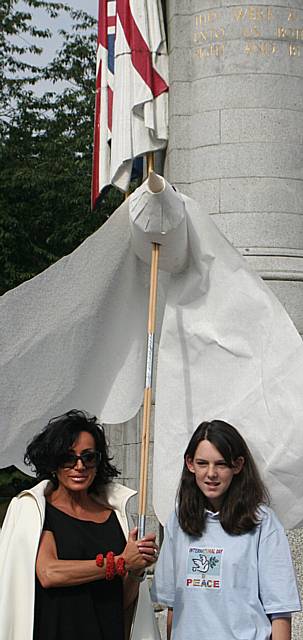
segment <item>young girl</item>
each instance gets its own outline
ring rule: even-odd
[[[177,513],[171,514],[166,527],[164,540],[155,572],[152,595],[154,601],[168,606],[168,640],[210,640],[291,640],[291,612],[300,610],[300,602],[287,539],[282,526],[273,512],[268,506],[268,496],[246,443],[234,427],[220,420],[201,423],[191,438],[184,456],[184,466],[178,493]]]

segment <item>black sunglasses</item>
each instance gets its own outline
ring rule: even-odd
[[[80,459],[85,468],[94,468],[99,464],[100,460],[100,452],[96,451],[89,451],[79,455],[71,453],[67,453],[60,462],[60,466],[63,468],[73,468],[77,463]]]

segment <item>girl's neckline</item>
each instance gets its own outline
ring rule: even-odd
[[[103,525],[108,523],[113,514],[113,510],[111,510],[108,517],[103,522],[99,522],[89,519],[78,518],[77,516],[74,516],[67,513],[61,509],[57,507],[48,501],[46,501],[48,507],[50,507],[55,510],[59,512],[65,516],[76,520],[79,522],[91,523],[92,524],[99,525]]]
[[[210,517],[210,518],[214,518],[219,517],[220,513],[221,512],[217,511],[215,512],[210,510],[206,508],[205,511],[206,515]]]

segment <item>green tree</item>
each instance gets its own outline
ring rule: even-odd
[[[96,20],[86,13],[59,3],[40,0],[23,0],[28,11],[18,11],[19,0],[2,0],[0,15],[3,28],[0,38],[0,139],[0,294],[33,276],[73,249],[104,222],[122,201],[122,195],[111,189],[92,215],[90,209],[90,195],[94,109],[95,77]],[[62,45],[52,61],[44,66],[27,62],[29,54],[38,60],[43,48],[36,45],[51,36],[50,31],[35,28],[35,11],[43,9],[54,19],[63,11],[69,13],[71,25],[70,32],[61,31]],[[54,90],[40,92],[46,81],[53,84]],[[57,82],[63,83],[64,90],[56,92]]]
[[[95,74],[96,21],[84,12],[75,10],[60,3],[40,0],[23,0],[22,6],[18,0],[1,0],[0,9],[0,111],[0,294],[32,277],[72,250],[105,221],[122,200],[122,195],[111,188],[92,215],[90,209],[90,192],[93,134]],[[71,25],[70,32],[61,32],[62,46],[48,65],[38,64],[43,48],[40,43],[51,37],[50,30],[35,28],[35,11],[42,9],[54,20],[62,12],[69,13]],[[10,497],[32,484],[32,479],[12,467],[0,471],[0,524]],[[41,90],[46,83],[53,83],[53,91]],[[56,91],[56,82],[63,82],[63,90]]]

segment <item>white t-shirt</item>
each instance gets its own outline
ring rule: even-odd
[[[270,640],[271,632],[270,614],[299,611],[301,607],[287,538],[282,526],[272,510],[264,506],[260,508],[261,523],[250,532],[240,535],[231,535],[225,532],[220,523],[218,514],[207,513],[205,530],[201,537],[193,537],[184,533],[180,527],[175,513],[171,514],[166,527],[164,540],[157,565],[151,594],[154,601],[174,608],[172,640],[202,640],[212,638],[223,640]]]

